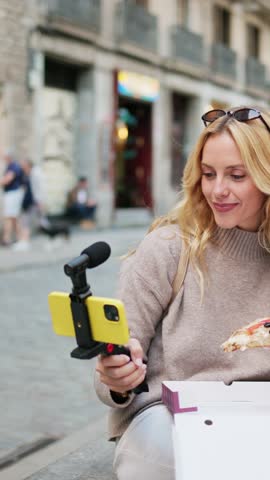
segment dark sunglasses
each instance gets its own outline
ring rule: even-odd
[[[201,117],[206,127],[217,119],[226,115],[230,116],[234,118],[240,122],[245,122],[259,118],[267,128],[268,132],[270,132],[270,128],[258,110],[251,108],[243,108],[233,111],[225,111],[221,109],[214,109],[207,112]]]

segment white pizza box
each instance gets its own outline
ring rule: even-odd
[[[179,413],[197,411],[200,406],[206,406],[211,405],[219,406],[227,404],[244,403],[256,405],[270,405],[270,382],[234,382],[228,386],[224,382],[202,381],[164,381],[162,385],[162,400],[168,407],[172,413]]]
[[[257,477],[261,480],[270,480],[269,447],[270,415],[270,382],[234,382],[229,386],[221,382],[164,382],[162,386],[163,394],[163,401],[174,414],[173,434],[176,472],[176,480],[229,480],[237,480],[241,479],[253,480]]]

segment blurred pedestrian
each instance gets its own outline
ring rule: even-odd
[[[30,159],[24,159],[21,163],[24,175],[24,194],[22,202],[22,207],[20,219],[20,228],[19,241],[13,245],[13,250],[18,251],[24,251],[30,249],[30,240],[33,230],[39,227],[44,210],[44,183],[41,169],[39,165],[34,165]]]
[[[94,199],[89,196],[89,190],[88,181],[86,177],[82,176],[78,180],[77,184],[69,194],[67,204],[67,216],[79,221],[82,228],[87,229],[93,228],[95,225],[95,217],[97,205]]]
[[[18,240],[20,236],[20,231],[19,216],[21,211],[22,201],[24,193],[23,182],[23,171],[20,165],[13,157],[11,151],[6,151],[3,157],[6,167],[3,175],[0,181],[0,185],[3,189],[3,222],[2,245],[8,246],[11,244],[14,237]]]

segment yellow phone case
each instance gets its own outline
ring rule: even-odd
[[[106,343],[112,343],[118,345],[124,345],[128,342],[129,336],[128,326],[123,303],[119,300],[104,297],[88,296],[85,302],[88,312],[93,340]],[[51,292],[48,297],[50,311],[54,332],[59,335],[70,336],[75,336],[74,328],[71,309],[71,301],[68,293],[62,292]],[[105,310],[109,306],[114,306],[117,310],[117,321],[106,318],[106,314]]]

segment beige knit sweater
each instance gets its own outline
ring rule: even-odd
[[[125,404],[119,405],[114,402],[107,387],[100,383],[98,375],[96,375],[95,384],[97,394],[104,403],[112,407],[109,414],[109,438],[121,435],[137,412],[155,402],[161,401],[161,383],[165,380],[220,380],[227,383],[238,380],[270,380],[270,349],[255,349],[242,352],[224,353],[220,346],[234,330],[258,318],[270,316],[270,255],[259,245],[257,234],[236,229],[224,230],[218,228],[213,242],[209,244],[206,253],[206,259],[208,267],[208,282],[206,286],[203,302],[200,301],[200,290],[197,277],[190,263],[184,284],[169,309],[168,313],[164,315],[172,295],[172,284],[176,273],[181,247],[180,233],[175,225],[154,230],[143,239],[135,254],[124,261],[120,278],[119,298],[124,301],[130,330],[130,336],[139,339],[148,360],[147,377],[150,392],[132,396]]]

